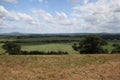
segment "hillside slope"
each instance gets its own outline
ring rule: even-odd
[[[0,80],[120,80],[120,55],[116,54],[112,55],[105,55],[103,54],[99,55],[95,54],[97,55],[64,55],[60,56],[50,55],[44,56],[46,55],[38,56],[19,56],[1,55],[0,58]]]

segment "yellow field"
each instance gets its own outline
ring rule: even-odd
[[[97,55],[61,55],[50,55],[34,56],[30,56],[18,55],[14,56],[10,55],[1,55],[0,58],[0,80],[120,80],[120,56],[119,54],[115,54],[109,55],[108,54],[104,55],[104,54],[99,55],[95,54]]]

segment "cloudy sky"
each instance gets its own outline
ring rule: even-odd
[[[29,33],[89,33],[87,32],[96,33],[106,32],[111,33],[120,33],[120,0],[0,0],[0,33],[16,32]]]

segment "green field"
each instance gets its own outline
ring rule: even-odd
[[[72,48],[71,44],[64,44],[60,43],[62,44],[56,43],[58,44],[50,44],[36,45],[25,45],[27,46],[23,45],[22,48],[22,50],[29,51],[46,51],[44,52],[53,51],[62,51],[67,52],[71,54],[74,53],[79,53],[75,51],[72,49]],[[3,53],[5,51],[1,48],[2,44],[1,43],[0,46],[0,53]]]
[[[79,53],[75,51],[72,49],[72,48],[71,44],[64,44],[60,43],[62,44],[56,43],[58,44],[48,44],[38,45],[34,45],[22,46],[22,50],[29,51],[46,51],[44,52],[53,51],[62,51],[67,52],[71,54],[72,53]]]

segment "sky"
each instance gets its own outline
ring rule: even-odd
[[[120,0],[0,0],[0,33],[18,32],[25,33],[41,33],[39,34],[48,33],[103,33],[101,32],[108,33],[120,33]]]

